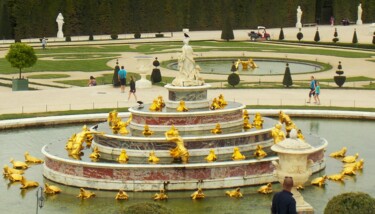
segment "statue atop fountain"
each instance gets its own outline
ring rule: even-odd
[[[185,37],[183,41],[184,44],[182,48],[182,52],[178,58],[178,61],[179,73],[176,77],[172,82],[173,87],[174,86],[200,86],[204,84],[204,80],[200,77],[200,72],[201,68],[197,65],[195,63],[194,57],[194,53],[192,48],[189,44],[189,37]]]

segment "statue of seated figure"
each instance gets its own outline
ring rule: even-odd
[[[179,112],[186,112],[190,110],[185,106],[185,101],[184,100],[180,100],[179,106],[178,106],[176,110]]]

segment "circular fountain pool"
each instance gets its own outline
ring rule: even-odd
[[[302,62],[284,59],[270,59],[254,58],[254,62],[258,65],[258,68],[253,69],[249,68],[244,70],[241,64],[239,66],[239,71],[241,75],[280,75],[284,74],[286,66],[288,62],[291,74],[297,74],[318,72],[322,70],[322,66],[315,64],[311,62]],[[208,59],[202,60],[196,59],[196,63],[201,67],[201,73],[212,74],[222,74],[229,75],[233,61],[237,61],[239,59],[229,59],[227,58],[223,59],[219,59],[206,60]],[[178,62],[167,65],[169,69],[170,68],[177,71],[178,69]],[[241,58],[241,60],[248,60],[248,58]]]

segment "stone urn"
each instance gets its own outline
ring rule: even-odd
[[[141,79],[136,82],[136,87],[139,88],[151,88],[152,84],[151,81],[147,80],[146,77],[147,73],[151,68],[153,57],[149,56],[138,56],[134,57],[137,59],[137,69],[140,75],[141,75]]]
[[[274,175],[279,181],[282,184],[286,176],[293,178],[294,184],[292,189],[293,197],[295,198],[298,212],[309,213],[313,213],[314,211],[312,206],[306,202],[304,200],[302,196],[297,189],[298,186],[303,186],[306,181],[308,180],[312,173],[311,167],[314,161],[307,159],[310,154],[322,149],[322,146],[318,147],[313,147],[309,144],[297,138],[297,131],[293,128],[290,133],[290,137],[272,146],[270,149],[278,153],[279,161],[280,162],[272,161],[275,166]]]

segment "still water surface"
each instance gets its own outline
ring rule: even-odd
[[[326,154],[327,162],[327,168],[319,174],[337,174],[342,168],[342,163],[338,160],[328,157],[329,153],[340,149],[345,145],[348,149],[347,155],[354,155],[357,151],[360,157],[365,160],[364,170],[353,177],[347,177],[344,183],[328,181],[325,188],[321,188],[307,184],[302,193],[306,201],[314,207],[317,213],[323,213],[324,208],[329,199],[336,195],[344,192],[357,191],[366,192],[375,198],[375,161],[374,138],[371,134],[375,128],[375,122],[369,121],[346,120],[310,119],[293,119],[305,135],[310,133],[318,135],[327,139],[329,143]],[[257,187],[241,188],[245,196],[241,199],[227,198],[224,193],[226,190],[205,190],[206,198],[200,201],[192,201],[189,197],[192,191],[169,192],[169,201],[159,202],[177,213],[268,213],[273,194],[261,195],[256,193]],[[93,190],[98,197],[87,200],[81,200],[75,197],[79,192],[78,188],[55,184],[62,188],[64,193],[46,198],[44,207],[38,213],[119,213],[130,205],[140,202],[152,202],[153,192],[129,193],[129,201],[120,201],[113,200],[117,192]],[[46,128],[34,128],[4,131],[0,132],[0,162],[2,166],[6,164],[10,165],[9,160],[12,156],[17,160],[24,160],[23,153],[28,150],[32,156],[42,157],[41,150],[42,146],[51,142],[60,142],[63,148],[68,137],[81,130],[82,125],[73,125],[69,126],[58,126]],[[10,184],[7,179],[2,179],[0,187],[0,213],[6,213],[27,214],[36,212],[36,189],[20,190],[20,183]],[[42,173],[42,165],[34,165],[24,173],[26,178],[44,184],[43,182],[54,183],[43,178]],[[274,183],[273,188],[276,192],[282,189],[280,185]]]

